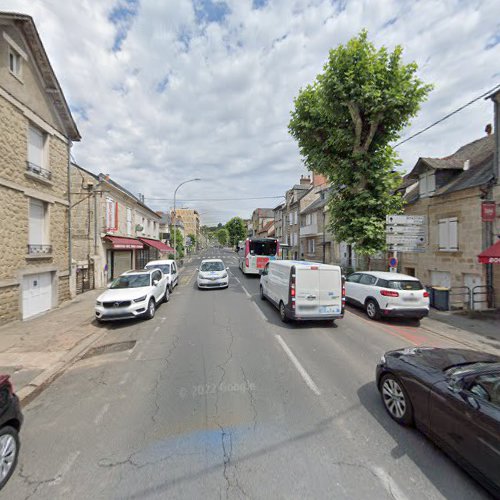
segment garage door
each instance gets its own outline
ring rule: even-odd
[[[53,273],[49,272],[24,276],[23,281],[23,319],[25,319],[48,310],[52,308],[52,294],[53,296],[52,283]]]
[[[124,272],[128,271],[133,269],[132,258],[132,251],[113,251],[113,278],[117,277]]]

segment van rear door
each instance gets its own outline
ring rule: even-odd
[[[296,266],[296,315],[299,317],[316,316],[319,314],[320,300],[319,292],[320,288],[320,274],[318,266]]]
[[[319,273],[319,314],[342,314],[342,278],[340,269],[334,268],[322,268]]]

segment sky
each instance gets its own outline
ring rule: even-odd
[[[330,50],[366,29],[373,44],[391,49],[399,43],[404,49],[404,62],[416,61],[419,67],[418,77],[435,87],[419,114],[401,135],[404,139],[500,83],[500,0],[78,0],[0,0],[0,9],[32,15],[83,139],[73,147],[73,156],[81,166],[96,173],[105,173],[134,193],[143,193],[147,204],[156,210],[169,210],[177,184],[196,177],[203,180],[182,185],[177,194],[177,206],[198,208],[203,224],[223,223],[233,216],[249,217],[254,208],[278,206],[285,192],[307,172],[288,127],[294,97],[322,71]],[[466,143],[483,136],[485,125],[493,120],[492,102],[482,99],[465,110],[397,149],[408,172],[420,156],[447,156]],[[227,201],[189,201],[211,198]]]

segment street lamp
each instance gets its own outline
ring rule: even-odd
[[[173,224],[174,230],[174,254],[177,259],[176,251],[177,253],[176,242],[176,194],[179,188],[183,185],[190,182],[198,181],[202,180],[199,178],[194,178],[183,182],[178,185],[174,192],[174,215],[173,219],[174,225]]]

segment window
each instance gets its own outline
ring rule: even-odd
[[[48,242],[47,228],[48,230],[47,216],[48,212],[47,203],[37,199],[32,198],[29,202],[29,210],[28,251],[29,254],[47,254],[51,253],[51,247]]]
[[[42,169],[45,169],[46,165],[45,158],[45,154],[46,134],[39,129],[29,124],[28,137],[28,169],[33,172],[38,174],[42,173]]]
[[[298,244],[298,237],[297,233],[293,233],[293,246],[297,246]]]
[[[306,214],[306,226],[311,225],[316,223],[316,213]]]
[[[372,285],[378,280],[375,277],[367,274],[363,274],[359,282],[361,284],[368,285]]]
[[[470,392],[479,398],[487,401],[500,408],[500,372],[492,373],[480,375],[476,378],[470,387]]]
[[[311,239],[307,240],[307,248],[308,254],[314,254],[315,252],[315,241],[314,239]]]
[[[159,269],[161,270],[163,274],[167,275],[170,274],[170,265],[168,264],[153,264],[145,266],[145,269]]]
[[[127,225],[127,233],[128,235],[132,235],[132,210],[129,208],[127,208],[126,217],[128,218],[126,219]]]
[[[113,200],[113,199],[108,197],[106,200],[106,228],[105,228],[107,232],[113,231],[117,231],[118,227],[118,203]]]
[[[347,279],[346,281],[353,283],[357,283],[359,282],[362,275],[360,274],[351,274]]]
[[[439,251],[458,251],[458,220],[455,216],[455,218],[451,218],[443,219],[439,220],[438,227],[438,233]]]
[[[407,290],[412,291],[423,290],[422,284],[417,280],[391,280],[379,279],[377,283],[378,288],[379,287],[400,290]]]
[[[9,69],[12,74],[18,78],[21,78],[22,58],[20,54],[13,48],[9,46]]]
[[[421,197],[426,197],[433,196],[436,188],[435,183],[435,176],[434,172],[427,172],[419,176],[419,193]]]
[[[152,281],[161,281],[162,275],[161,271],[154,271],[152,274]]]

